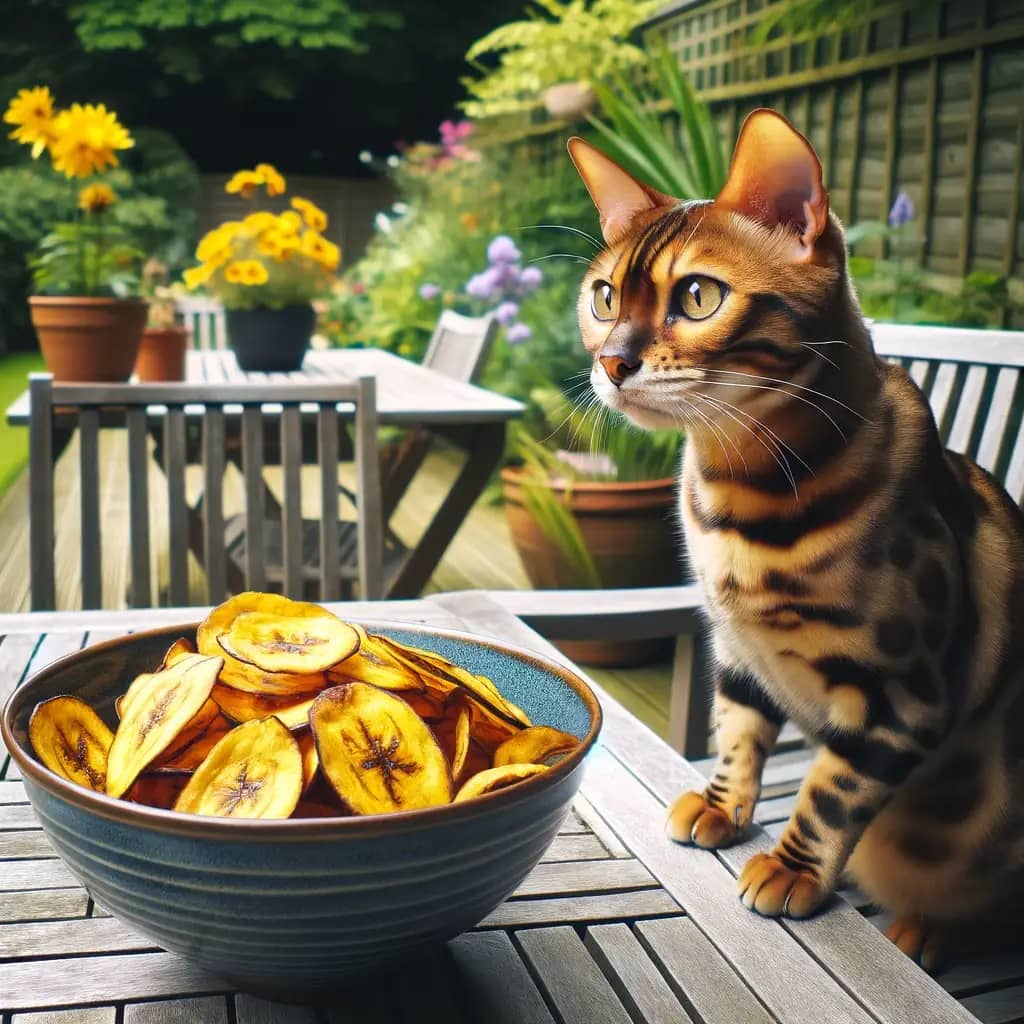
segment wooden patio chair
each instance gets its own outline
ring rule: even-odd
[[[224,306],[218,300],[208,297],[186,297],[176,301],[176,310],[184,325],[188,329],[193,349],[204,351],[226,349],[228,345]]]
[[[378,598],[382,592],[382,529],[375,378],[367,377],[351,382],[249,384],[55,384],[47,373],[30,376],[30,565],[32,610],[55,609],[54,422],[78,429],[79,450],[82,607],[99,608],[102,597],[102,534],[100,500],[99,425],[126,426],[130,545],[130,603],[138,608],[155,605],[150,555],[151,434],[160,435],[169,527],[168,601],[173,607],[189,603],[188,555],[190,548],[199,555],[206,575],[205,603],[220,603],[231,589],[268,589],[265,536],[277,532],[281,561],[281,590],[292,597],[307,594],[311,570],[317,576],[319,600],[338,599],[344,578],[357,579],[363,599]],[[311,553],[305,545],[301,503],[301,428],[303,415],[315,416],[318,441],[320,513],[317,551]],[[357,522],[338,524],[339,402],[354,406]],[[245,507],[241,545],[235,537],[236,564],[228,548],[223,503],[224,472],[234,450],[228,439],[240,432]],[[279,520],[267,522],[268,493],[264,476],[263,439],[268,418],[280,425],[283,498]],[[186,502],[186,433],[195,421],[201,435],[203,498],[198,510]],[[343,564],[342,555],[350,549],[351,557]]]
[[[472,318],[445,309],[440,315],[422,362],[427,367],[454,379],[467,383],[475,383],[482,372],[499,328],[493,315]],[[385,518],[389,518],[401,499],[429,451],[431,440],[429,432],[420,428],[412,428],[387,457],[383,503]]]
[[[1003,483],[1016,503],[1024,502],[1024,332],[880,324],[871,327],[877,355],[903,366],[929,399],[944,445],[973,459]],[[543,635],[561,640],[608,639],[646,639],[671,635],[677,636],[669,709],[669,742],[692,760],[708,754],[711,666],[700,591],[696,584],[677,587],[570,591],[495,591],[488,595]]]

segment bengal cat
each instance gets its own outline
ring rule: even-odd
[[[713,201],[677,201],[643,185],[582,139],[571,140],[570,153],[598,209],[605,241],[583,280],[578,309],[583,340],[593,359],[590,382],[604,403],[644,428],[685,427],[688,439],[681,477],[680,504],[691,564],[703,588],[713,639],[718,758],[707,789],[681,795],[669,809],[666,831],[673,840],[712,849],[734,842],[750,822],[761,788],[761,771],[785,720],[792,719],[820,744],[789,821],[771,853],[753,856],[738,879],[743,904],[765,916],[806,917],[824,902],[845,872],[880,906],[897,914],[888,936],[926,966],[934,965],[949,927],[1024,893],[1024,517],[998,482],[968,459],[943,449],[927,401],[902,369],[877,359],[847,272],[842,227],[830,210],[818,159],[807,140],[774,111],[757,110],[743,124],[726,184]]]

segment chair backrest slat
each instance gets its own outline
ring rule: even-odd
[[[193,348],[200,351],[221,350],[227,348],[226,315],[221,302],[211,298],[194,298],[190,297],[177,300],[176,305],[178,315],[190,332]]]
[[[169,601],[174,606],[189,604],[188,567],[189,535],[185,472],[186,466],[186,425],[184,409],[178,405],[167,408],[164,424],[164,471],[167,484],[169,551]]]
[[[286,595],[295,598],[303,597],[303,540],[301,479],[302,454],[300,413],[297,406],[288,406],[283,409],[281,416],[282,510],[283,570],[283,590]]]
[[[358,382],[359,388],[356,415],[355,443],[357,472],[358,538],[358,563],[360,567],[360,595],[363,600],[379,599],[383,593],[383,569],[381,559],[383,547],[383,519],[381,485],[377,447],[378,419],[375,380],[371,377],[361,377]]]
[[[203,547],[208,601],[213,605],[223,601],[226,595],[226,578],[223,500],[223,481],[225,470],[225,457],[226,437],[224,412],[222,407],[208,407],[203,418],[203,467],[204,473],[203,508]]]
[[[79,433],[80,518],[81,550],[80,554],[82,607],[88,609],[100,608],[102,604],[102,572],[100,514],[99,458],[99,416],[98,409],[83,409],[78,420]]]
[[[52,380],[48,374],[31,374],[30,379],[29,474],[30,592],[30,603],[32,610],[46,610],[55,608],[54,523]]]
[[[261,409],[257,406],[247,406],[242,413],[242,463],[244,478],[245,500],[245,580],[247,589],[261,591],[266,587],[264,549],[263,428]]]
[[[911,377],[925,395],[930,395],[934,382],[937,369],[937,364],[932,360],[912,360],[908,371]]]
[[[935,381],[929,399],[941,439],[945,445],[948,438],[956,408],[956,399],[962,387],[965,368],[949,362],[943,362],[938,368]]]
[[[150,560],[149,501],[148,476],[150,470],[146,413],[144,408],[136,407],[126,410],[126,420],[128,435],[128,473],[131,561],[131,602],[134,607],[149,607],[152,603]]]
[[[483,369],[491,346],[497,333],[499,325],[492,315],[476,318],[467,317],[446,309],[441,314],[423,360],[423,365],[458,380],[471,383],[476,381]]]
[[[973,364],[967,369],[961,393],[956,408],[947,445],[953,450],[972,457],[977,450],[983,423],[983,412],[991,396],[995,381],[995,373],[992,368]]]
[[[1003,473],[1007,455],[1007,440],[1011,433],[1011,425],[1021,383],[1021,372],[1018,368],[1002,367],[998,372],[981,435],[976,458],[982,467],[998,476]]]
[[[317,418],[317,446],[320,469],[320,548],[319,552],[320,568],[320,600],[338,600],[341,595],[341,582],[337,567],[339,563],[339,531],[333,526],[338,522],[339,510],[339,485],[338,474],[339,452],[339,420],[336,407],[325,405],[320,408]]]
[[[1012,441],[1008,456],[1008,460],[1004,484],[1011,497],[1019,504],[1024,493],[1024,418],[1021,418],[1012,436]]]

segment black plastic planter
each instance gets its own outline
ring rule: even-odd
[[[315,325],[315,312],[310,304],[297,304],[278,309],[262,308],[226,310],[226,321],[229,341],[242,371],[280,372],[296,371],[301,367]]]

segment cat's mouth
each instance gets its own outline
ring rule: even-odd
[[[684,424],[679,412],[680,398],[698,387],[707,377],[700,371],[676,371],[670,380],[666,378],[659,379],[648,373],[644,368],[618,385],[612,383],[602,366],[595,362],[591,370],[590,381],[595,394],[607,406],[641,427],[649,430],[681,428]]]

